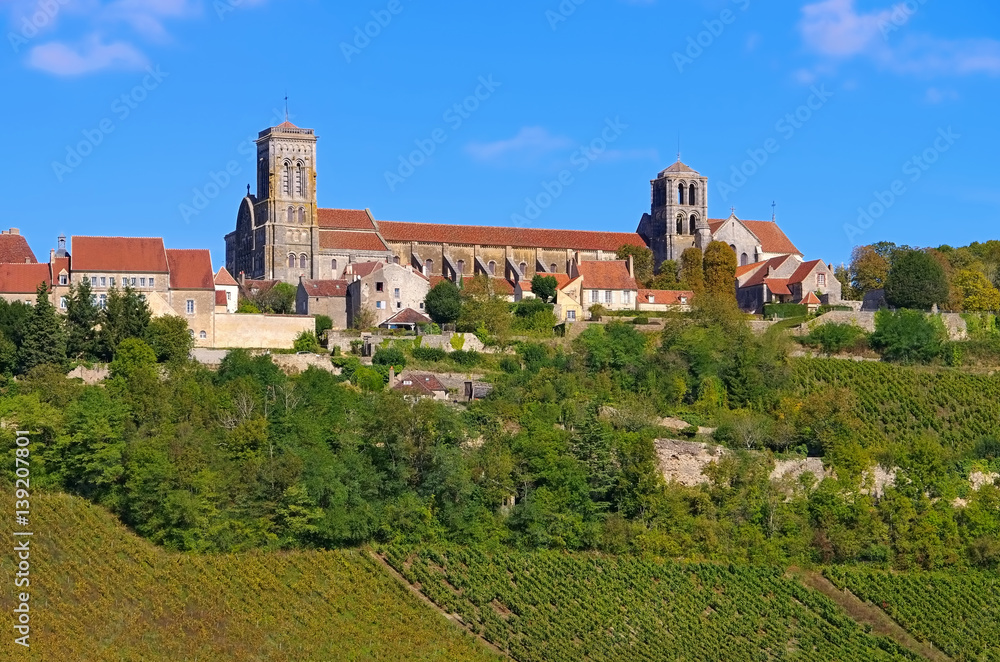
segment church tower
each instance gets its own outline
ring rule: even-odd
[[[679,260],[681,253],[687,248],[694,246],[704,250],[712,239],[708,221],[708,179],[682,162],[678,161],[661,172],[651,183],[651,212],[644,216],[640,224],[639,232],[651,246],[657,267],[665,260]]]
[[[315,257],[320,251],[316,189],[316,156],[317,138],[313,129],[302,129],[286,120],[283,124],[261,131],[257,141],[257,196],[248,195],[241,207],[234,240],[241,244],[241,255],[253,255],[247,264],[236,265],[234,273],[243,272],[248,278],[273,279],[296,283],[300,275],[315,279],[318,269]]]

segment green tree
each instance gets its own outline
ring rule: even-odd
[[[425,309],[433,321],[439,324],[451,324],[457,321],[461,313],[462,305],[461,292],[455,284],[448,280],[441,280],[430,290],[425,298]]]
[[[704,262],[705,292],[711,295],[735,300],[735,283],[737,264],[736,255],[728,245],[722,242],[714,241],[707,246],[704,256]]]
[[[648,288],[656,290],[676,290],[680,288],[681,284],[678,278],[678,272],[679,268],[676,260],[666,260],[660,266],[659,272],[648,284]]]
[[[187,323],[183,318],[173,315],[168,315],[152,319],[146,329],[144,338],[146,343],[153,349],[158,361],[172,364],[181,363],[187,360],[194,345],[194,341]]]
[[[154,412],[165,410],[162,395],[164,388],[159,379],[156,352],[140,338],[131,337],[125,339],[119,344],[114,357],[109,366],[110,374],[107,386],[109,393],[123,402],[132,414],[135,424],[150,423],[154,420]]]
[[[681,255],[681,263],[680,272],[682,284],[689,290],[698,295],[704,291],[705,285],[705,276],[702,251],[696,247],[691,247],[683,251]]]
[[[261,314],[261,310],[255,302],[245,298],[240,298],[237,310],[237,314]]]
[[[958,272],[954,280],[954,284],[961,298],[962,309],[968,312],[992,312],[1000,310],[1000,292],[982,272],[970,269],[966,269]]]
[[[71,284],[66,299],[66,310],[64,319],[67,337],[67,353],[71,358],[80,359],[92,359],[97,357],[99,350],[97,327],[99,321],[100,311],[95,303],[89,279],[85,277],[78,286]]]
[[[504,342],[509,334],[513,319],[511,313],[509,302],[502,296],[496,293],[493,280],[482,275],[467,281],[461,293],[462,305],[457,327],[459,331],[474,333],[484,342],[490,336]]]
[[[319,339],[323,339],[325,333],[333,328],[333,321],[329,316],[323,315],[316,315],[315,320],[316,337]]]
[[[18,347],[22,344],[24,332],[28,320],[31,316],[33,307],[20,300],[11,303],[0,298],[0,333]]]
[[[278,315],[296,314],[296,304],[297,288],[289,283],[281,282],[259,293],[253,301],[261,311]]]
[[[67,362],[65,329],[50,299],[48,285],[43,282],[38,287],[36,293],[36,302],[25,325],[23,344],[21,345],[19,356],[20,372],[25,373],[39,365],[51,364],[64,368]]]
[[[555,277],[541,274],[536,274],[532,279],[531,283],[532,293],[540,300],[545,303],[555,300],[558,283]]]
[[[401,372],[406,367],[406,357],[403,351],[394,345],[387,347],[378,349],[375,353],[372,361],[374,365],[390,366],[394,366],[397,372]]]
[[[104,360],[112,359],[119,345],[125,340],[131,338],[143,338],[151,319],[151,311],[146,301],[133,289],[127,286],[123,291],[112,287],[108,293],[105,306],[100,315],[101,330],[98,336]]]
[[[909,250],[896,254],[886,284],[885,290],[887,302],[892,306],[926,311],[936,304],[943,304],[948,300],[949,289],[945,271],[939,262],[923,251]]]
[[[875,320],[876,329],[870,340],[871,347],[881,351],[886,360],[908,363],[917,362],[928,362],[940,355],[947,339],[947,333],[940,316],[929,316],[920,311],[904,309],[897,311],[882,310],[876,313]]]
[[[321,349],[317,338],[314,333],[307,331],[302,331],[297,336],[293,344],[293,349],[297,352],[302,352],[319,353]]]
[[[639,283],[644,285],[649,283],[653,278],[653,253],[648,247],[629,244],[624,244],[617,249],[616,254],[618,260],[628,260],[629,256],[633,257],[634,277]]]
[[[866,294],[872,291],[885,289],[890,267],[888,259],[873,246],[858,246],[853,249],[850,265],[848,269],[849,280],[855,297],[862,300]]]

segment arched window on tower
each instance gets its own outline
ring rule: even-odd
[[[697,188],[695,184],[691,184],[689,190],[689,205],[694,205],[698,204],[697,201]]]
[[[527,263],[522,261],[519,265],[519,271],[521,276],[524,277],[526,274],[527,267]]]
[[[334,277],[336,277],[338,268],[338,260],[336,259],[332,259],[331,264],[332,273]]]
[[[678,214],[676,221],[676,234],[680,235],[684,235],[684,214]]]
[[[683,184],[678,184],[678,204],[683,205],[685,204],[685,188]]]
[[[287,223],[291,224],[292,223],[294,222],[294,208],[292,207],[288,207],[287,210]]]
[[[692,214],[689,220],[689,229],[691,235],[695,235],[697,230],[697,216]]]
[[[296,264],[296,256],[293,254],[289,254],[288,257],[288,267],[291,268],[295,268]]]
[[[306,216],[305,215],[305,211],[304,207],[300,207],[298,210],[298,222],[300,225],[304,225]]]
[[[489,273],[491,276],[495,276],[496,272],[496,262],[491,260],[488,264],[488,269]]]
[[[299,162],[296,167],[295,174],[295,193],[297,197],[303,197],[303,178],[304,174],[303,169],[303,165]]]
[[[731,250],[736,254],[737,253],[737,249],[735,245],[730,245]]]
[[[429,276],[433,274],[433,266],[434,264],[432,259],[426,259],[424,266],[424,275]]]
[[[550,266],[550,273],[556,273],[557,271],[557,265],[554,263],[553,262]]]
[[[464,275],[465,264],[465,260],[458,260],[457,265],[457,271],[459,276]]]
[[[282,173],[282,190],[286,196],[291,196],[291,165],[289,162],[285,162]]]
[[[307,262],[308,258],[306,254],[301,254],[299,260],[299,265],[300,269],[306,269],[307,267]]]
[[[740,261],[740,265],[743,266],[747,266],[749,263],[749,257],[747,253],[743,253],[741,256]]]

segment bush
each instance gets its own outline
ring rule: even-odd
[[[635,325],[646,325],[650,324],[650,317],[641,316],[633,319],[632,323]]]
[[[522,367],[520,362],[516,357],[506,356],[500,362],[500,369],[504,372],[510,374],[514,374],[520,371]]]
[[[385,385],[385,381],[381,373],[377,370],[371,367],[365,366],[360,366],[354,372],[351,378],[351,383],[366,391],[381,391]]]
[[[817,326],[808,335],[801,338],[801,342],[808,346],[821,348],[825,354],[835,354],[851,349],[863,349],[867,347],[867,335],[863,329],[852,324],[844,323],[832,323]]]
[[[835,305],[823,305],[818,308],[818,314],[822,315],[829,312],[854,312],[853,308],[849,306]]]
[[[915,362],[929,362],[940,355],[948,336],[940,316],[929,316],[919,311],[905,309],[894,312],[886,310],[877,311],[875,319],[876,329],[870,341],[872,347],[882,352],[883,356],[886,360],[906,363]]]
[[[591,321],[601,321],[602,317],[607,314],[606,308],[600,304],[593,304],[589,309],[590,317]]]
[[[767,319],[775,318],[782,319],[799,317],[808,315],[808,307],[800,304],[777,303],[779,304],[766,304],[764,307],[764,317]]]
[[[166,363],[176,363],[186,361],[194,344],[194,339],[190,334],[187,322],[180,317],[170,315],[152,319],[145,333],[145,339],[147,343],[156,353],[158,361]]]
[[[452,336],[450,340],[450,344],[453,350],[459,351],[463,349],[465,342],[465,338],[464,334],[457,333]]]
[[[319,353],[321,350],[319,343],[315,334],[307,331],[302,331],[296,338],[293,344],[293,350],[297,352],[304,352]]]
[[[317,338],[321,338],[325,332],[333,328],[333,323],[331,317],[324,315],[316,315],[315,320],[316,334]]]
[[[462,350],[456,350],[449,355],[451,359],[458,364],[464,367],[470,367],[478,365],[482,360],[482,355],[478,352],[474,350],[470,350],[466,351]]]
[[[376,351],[373,357],[372,361],[374,365],[392,366],[396,368],[397,372],[402,371],[406,365],[406,358],[404,352],[399,348],[394,345],[386,348],[381,348]]]
[[[427,347],[414,347],[411,352],[414,359],[422,361],[444,361],[448,355],[444,349]]]

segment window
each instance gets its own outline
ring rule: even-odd
[[[187,314],[195,314],[195,301],[189,298],[186,303],[186,310]]]
[[[140,286],[144,288],[146,287],[146,278],[142,277],[140,279]]]
[[[109,277],[109,283],[110,287],[115,287],[115,281],[116,281],[115,277]]]
[[[305,224],[305,211],[304,207],[300,207],[298,211],[298,222],[301,226]]]
[[[737,249],[735,245],[730,245],[731,250],[735,253],[737,253]]]
[[[457,263],[457,267],[458,275],[463,275],[464,273],[465,265],[465,261],[460,259]]]
[[[697,215],[691,215],[689,221],[689,231],[691,235],[695,235],[697,230]]]
[[[90,277],[90,283],[92,287],[96,287],[98,283],[98,281],[97,277]]]
[[[295,268],[296,262],[296,256],[293,254],[289,254],[288,257],[288,267],[291,268]]]
[[[526,275],[527,265],[524,261],[519,264],[519,270],[522,277]]]
[[[678,204],[683,205],[685,204],[685,188],[683,184],[678,184]]]
[[[400,288],[394,288],[394,297],[397,299],[399,299],[401,295],[400,290]]]
[[[101,287],[106,287],[107,281],[106,277],[101,277],[100,279]]]
[[[496,272],[496,262],[491,260],[488,264],[488,269],[490,276],[494,276]]]
[[[207,339],[207,332],[203,330],[199,333],[199,338],[205,340],[203,339]]]
[[[396,307],[398,308],[396,309],[401,309],[402,305],[401,302],[397,302]]]
[[[697,204],[697,189],[695,185],[691,183],[689,190],[689,202],[688,204],[693,206]]]
[[[294,222],[294,208],[290,206],[287,209],[286,213],[287,219],[287,223],[290,224]]]
[[[384,282],[376,282],[376,292],[384,292]]]
[[[386,302],[382,301],[377,301],[376,304],[376,309],[385,309],[386,307]]]
[[[308,259],[306,254],[301,254],[299,259],[299,263],[300,269],[305,269],[307,266],[307,259]]]
[[[338,268],[338,261],[334,258],[331,262],[331,268],[335,276]]]
[[[599,300],[600,291],[598,290],[592,290],[591,293],[591,302],[594,303],[598,303],[600,299]]]
[[[191,338],[194,338],[195,334],[194,330],[193,329],[189,329],[189,334]]]
[[[154,283],[155,279],[152,277],[151,276],[148,280],[148,284],[150,288],[152,288],[156,285]]]
[[[424,303],[422,300],[419,304],[419,308],[422,309],[424,308]]]
[[[684,233],[684,214],[678,214],[676,218],[676,233],[680,235]]]
[[[631,292],[629,291],[624,291],[622,295],[622,303],[628,305],[632,303],[631,298]]]
[[[749,257],[747,253],[743,253],[741,256],[740,261],[740,265],[743,266],[747,266],[749,263]]]
[[[60,309],[66,309],[67,305],[67,301],[66,297],[60,297]]]
[[[550,264],[550,273],[554,273],[557,272],[557,266],[555,263],[551,263],[553,264]]]
[[[106,307],[107,298],[107,294],[101,294],[98,298],[98,307],[102,309]]]
[[[576,311],[574,310],[569,310],[567,313],[567,317],[568,321],[575,321],[576,319]]]
[[[135,277],[131,277],[130,280],[130,285],[133,287],[135,287],[137,283],[137,278]]]
[[[393,264],[399,265],[400,263],[400,259],[398,256],[394,256],[393,259]]]
[[[226,300],[231,302],[232,298],[232,292],[229,290],[226,291],[226,298],[228,299]]]
[[[817,277],[817,285],[821,287],[822,287],[826,286],[827,282],[826,274],[818,274]]]
[[[65,274],[60,274],[59,279],[59,284],[62,285],[68,285],[68,276]]]
[[[285,162],[282,172],[282,181],[281,183],[283,192],[288,196],[292,195],[291,194],[291,172],[290,174],[291,167],[290,163]]]
[[[298,198],[302,196],[302,191],[303,169],[301,164],[298,164],[295,170],[295,194]]]
[[[613,292],[612,290],[609,290],[605,291],[605,303],[608,304],[612,304],[613,302]]]

